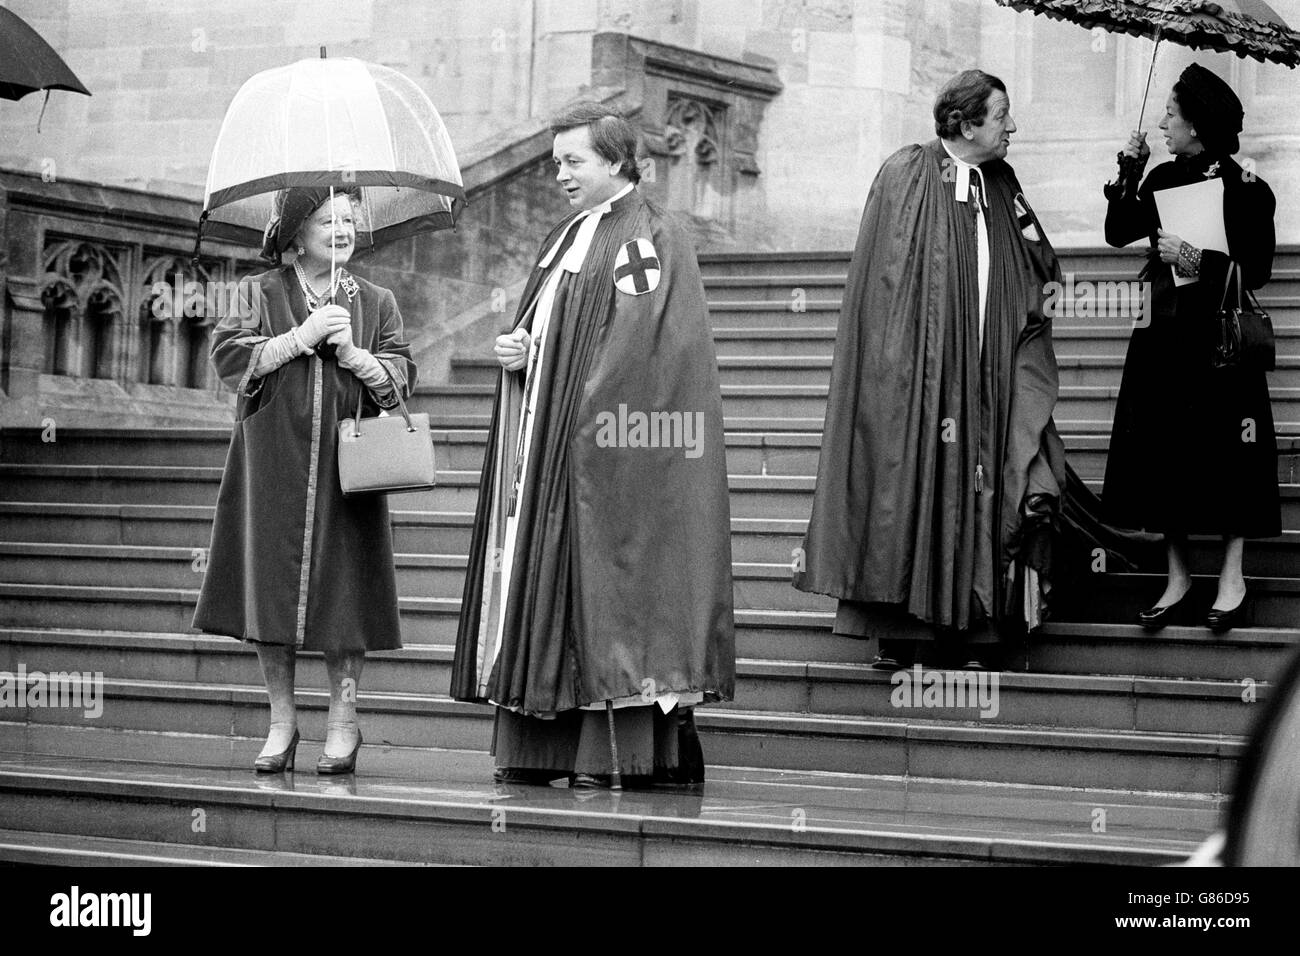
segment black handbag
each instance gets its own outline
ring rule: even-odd
[[[1275,368],[1276,352],[1275,338],[1270,316],[1259,304],[1252,291],[1244,289],[1239,265],[1234,263],[1227,273],[1224,291],[1216,318],[1216,341],[1213,356],[1213,367],[1217,369],[1228,368],[1242,368],[1255,371],[1271,371]],[[1237,289],[1236,306],[1228,307],[1229,292],[1235,274]],[[1252,308],[1246,309],[1243,296],[1248,294]]]

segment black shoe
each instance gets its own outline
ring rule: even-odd
[[[287,749],[283,753],[256,757],[254,764],[255,772],[261,774],[276,774],[288,771],[293,771],[294,767],[296,752],[300,739],[300,732],[296,729]]]
[[[357,741],[352,751],[348,755],[341,757],[330,757],[323,753],[318,760],[316,771],[318,775],[334,775],[349,774],[354,772],[358,755],[362,742],[362,737],[358,730]]]
[[[986,664],[979,658],[972,657],[963,664],[961,669],[968,671],[985,671],[989,670]]]
[[[1148,631],[1157,631],[1177,620],[1183,620],[1190,605],[1191,590],[1190,586],[1181,599],[1170,605],[1164,606],[1155,606],[1139,612],[1137,619],[1139,624]]]
[[[536,786],[548,786],[552,780],[566,775],[564,773],[545,769],[525,768],[496,768],[493,773],[493,782],[500,784],[518,784]]]
[[[611,789],[612,776],[607,774],[598,774],[576,773],[570,777],[570,786],[574,789],[584,790],[603,789]]]
[[[909,666],[902,663],[896,658],[887,654],[878,654],[871,664],[872,669],[893,672],[904,670]]]
[[[1236,607],[1228,610],[1221,610],[1212,607],[1208,613],[1205,622],[1206,626],[1215,634],[1221,634],[1235,627],[1250,626],[1250,613],[1251,595],[1248,588],[1242,599]]]
[[[654,786],[685,789],[698,788],[705,780],[705,764],[698,733],[693,716],[694,707],[679,707],[674,710],[679,758],[677,766],[670,768],[656,767],[653,776]],[[624,777],[623,784],[628,788],[628,778]]]

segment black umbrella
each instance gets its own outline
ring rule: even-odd
[[[0,7],[0,97],[16,101],[37,90],[45,90],[47,103],[50,90],[57,89],[91,95],[65,62],[43,38],[23,20],[7,8]]]
[[[1233,53],[1240,57],[1273,62],[1293,68],[1300,64],[1300,36],[1263,0],[995,0],[999,5],[1093,28],[1100,27],[1110,32],[1152,37],[1155,42],[1137,127],[1141,128],[1160,40],[1165,39],[1194,49]],[[1108,185],[1108,195],[1119,195],[1133,179],[1127,174],[1139,161],[1119,153],[1120,174],[1116,182]]]

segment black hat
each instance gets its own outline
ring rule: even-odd
[[[1241,102],[1228,83],[1211,71],[1193,62],[1183,71],[1174,87],[1182,114],[1195,128],[1207,151],[1231,155],[1239,150],[1238,134],[1243,128],[1244,111]]]
[[[288,249],[307,218],[330,198],[330,186],[320,187],[292,187],[282,191],[276,196],[273,214],[264,231],[264,245],[261,254],[263,258],[278,263],[283,252]],[[350,195],[357,199],[357,189],[334,187],[335,196]]]

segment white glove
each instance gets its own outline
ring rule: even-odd
[[[323,340],[345,328],[351,329],[351,314],[341,306],[330,304],[322,307],[311,313],[298,329],[299,338],[307,348],[314,348]]]

